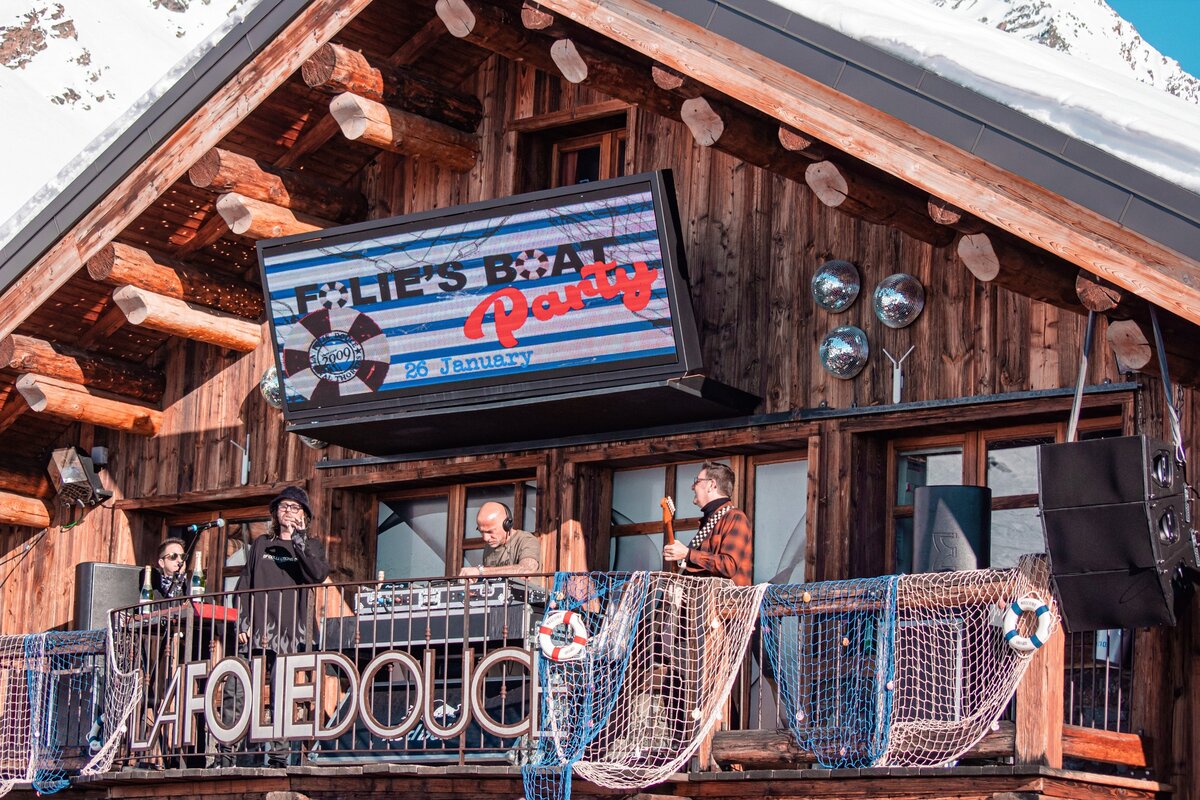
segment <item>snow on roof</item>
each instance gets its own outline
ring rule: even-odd
[[[875,47],[1016,110],[1067,135],[1093,145],[1174,184],[1200,194],[1200,107],[1141,83],[1125,74],[1017,37],[928,4],[925,0],[854,0],[853,6],[842,0],[771,0],[774,4]]]

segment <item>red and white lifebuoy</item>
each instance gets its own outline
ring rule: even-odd
[[[588,642],[588,633],[582,618],[575,611],[551,611],[543,620],[538,631],[538,640],[541,651],[548,658],[555,661],[573,661],[582,659]],[[554,632],[564,625],[568,627],[571,635],[570,640],[564,644],[556,644],[554,640]]]

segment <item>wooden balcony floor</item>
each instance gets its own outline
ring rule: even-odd
[[[1033,766],[977,766],[973,767],[764,770],[682,774],[640,793],[603,789],[577,779],[571,792],[575,797],[680,798],[827,798],[831,800],[889,799],[1034,800],[1041,798],[1070,798],[1080,800],[1127,800],[1170,797],[1171,786],[1150,780]],[[362,766],[267,768],[128,770],[78,779],[59,795],[65,798],[205,798],[216,800],[364,800],[371,798],[436,798],[523,797],[520,768],[501,766],[434,766],[375,762]],[[39,796],[26,784],[18,784],[9,797],[25,799]]]

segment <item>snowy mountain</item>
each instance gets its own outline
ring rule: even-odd
[[[4,243],[161,94],[256,5],[257,0],[0,0],[0,100],[10,122],[0,126],[0,152],[9,154],[4,163],[4,180],[0,187],[0,244]]]
[[[1131,74],[1139,81],[1200,105],[1200,80],[1184,71],[1178,62],[1162,54],[1143,39],[1133,27],[1102,0],[928,0],[931,4],[1026,39],[1072,55],[1092,63]]]

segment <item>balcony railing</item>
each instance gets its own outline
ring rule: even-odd
[[[124,732],[100,714],[120,675],[110,675],[103,690],[94,676],[102,670],[97,649],[49,670],[92,678],[67,683],[88,702],[54,702],[55,733],[37,735],[71,757],[60,766],[65,773],[78,768],[103,740],[114,744],[111,769],[188,767],[214,770],[242,766],[318,766],[384,761],[447,765],[482,763],[523,765],[536,755],[547,688],[539,684],[537,664],[543,620],[554,603],[553,575],[498,579],[444,578],[223,593],[158,601],[112,612],[111,671],[138,676]],[[1035,656],[1014,701],[1014,713],[964,756],[1061,766],[1062,755],[1145,767],[1139,739],[1117,727],[1128,717],[1129,669],[1107,663],[1104,682],[1092,678],[1086,703],[1095,731],[1081,727],[1072,710],[1086,705],[1071,695],[1087,658],[1070,654],[1079,637],[1056,636]],[[707,736],[690,768],[705,771],[714,761],[756,767],[801,767],[820,760],[792,739],[762,635],[754,634],[715,736]],[[831,663],[819,673],[835,683],[858,677]],[[592,603],[589,616],[610,622],[616,606]],[[555,632],[550,647],[571,645],[569,630]],[[957,667],[942,665],[951,684]],[[1095,655],[1095,636],[1082,646]],[[1048,710],[1066,706],[1066,719]],[[825,603],[832,609],[845,602],[839,597]]]

